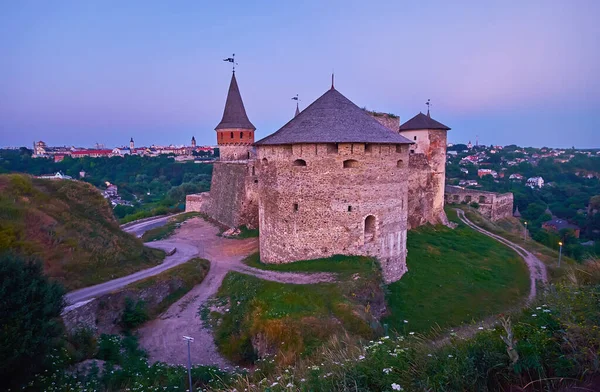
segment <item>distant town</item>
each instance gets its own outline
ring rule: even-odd
[[[149,147],[135,147],[135,143],[133,138],[130,139],[129,146],[116,147],[111,149],[107,149],[102,145],[97,144],[95,148],[91,149],[62,146],[49,146],[43,141],[37,141],[33,143],[33,158],[53,158],[55,162],[59,162],[68,156],[72,158],[93,157],[91,158],[108,157],[123,157],[127,155],[152,156],[167,155],[172,155],[176,161],[196,160],[198,156],[208,158],[214,157],[214,147],[210,146],[197,146],[195,137],[192,137],[190,146],[174,146],[176,145],[162,146],[152,145]]]

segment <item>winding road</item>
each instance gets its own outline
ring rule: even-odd
[[[202,283],[196,286],[157,318],[143,325],[138,331],[140,345],[148,352],[150,361],[160,361],[172,364],[185,364],[187,360],[186,344],[182,336],[194,337],[191,354],[192,363],[198,365],[214,365],[225,368],[231,365],[217,352],[212,332],[204,327],[199,315],[199,309],[211,297],[216,294],[228,272],[233,271],[256,276],[262,279],[293,284],[306,284],[335,281],[335,275],[327,273],[298,273],[267,271],[250,267],[241,262],[245,257],[258,251],[258,239],[254,238],[240,240],[218,237],[218,228],[198,217],[185,221],[169,239],[145,244],[168,252],[176,248],[176,253],[165,258],[162,264],[124,277],[68,293],[66,297],[69,307],[75,307],[103,294],[111,292],[134,282],[162,272],[196,257],[208,259],[211,263],[210,270]],[[531,281],[528,303],[536,297],[537,282],[547,283],[547,273],[545,265],[534,255],[520,246],[477,226],[467,218],[462,210],[457,210],[458,217],[467,226],[500,242],[514,250],[522,257],[528,267]],[[165,224],[170,217],[161,217],[126,226],[124,230],[139,237],[147,230]]]
[[[462,210],[458,209],[455,209],[460,220],[469,227],[498,241],[512,249],[522,258],[528,267],[530,278],[530,294],[529,292],[527,303],[531,303],[535,299],[537,292],[537,283],[539,282],[545,285],[548,283],[547,270],[545,264],[534,255],[519,245],[512,242],[500,236],[490,232],[476,225],[467,218]]]

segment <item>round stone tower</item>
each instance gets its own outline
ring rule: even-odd
[[[397,281],[406,271],[407,194],[408,154],[410,141],[384,127],[333,88],[328,91],[275,133],[257,142],[260,245],[261,261],[268,263],[286,263],[294,261],[327,257],[337,254],[374,256],[380,261],[385,282]]]
[[[220,159],[226,161],[250,159],[252,154],[252,146],[254,142],[254,136],[255,128],[248,118],[245,109],[238,86],[234,71],[232,75],[222,119],[215,129],[217,133],[217,141],[220,152]]]
[[[444,210],[445,172],[446,160],[447,132],[450,128],[431,118],[428,109],[427,115],[420,113],[400,126],[399,133],[414,143],[410,148],[409,166],[410,170],[409,181],[409,211],[408,215],[409,228],[414,228],[426,223],[443,223],[447,221]]]

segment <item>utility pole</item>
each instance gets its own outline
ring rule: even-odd
[[[191,354],[190,343],[194,341],[194,338],[186,336],[183,336],[183,339],[187,341],[188,355],[188,368],[189,388],[189,392],[193,392],[192,380],[191,371]]]
[[[559,252],[558,267],[560,267],[562,255],[562,248],[563,244],[562,242],[558,242],[560,249],[559,247]]]

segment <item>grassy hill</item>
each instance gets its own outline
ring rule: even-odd
[[[92,185],[80,181],[38,179],[19,174],[0,175],[0,250],[11,250],[20,254],[39,257],[43,262],[45,274],[61,282],[70,290],[91,285],[125,275],[158,264],[165,255],[162,251],[146,248],[140,240],[121,231],[108,203]]]

